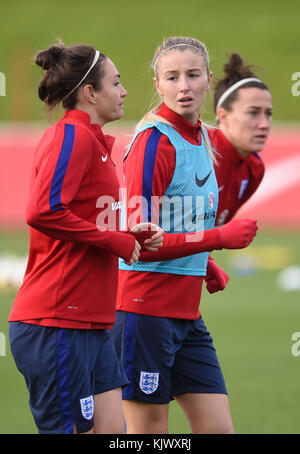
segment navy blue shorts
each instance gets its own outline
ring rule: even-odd
[[[168,403],[176,396],[187,393],[210,393],[227,394],[226,388],[223,376],[211,337],[205,326],[201,317],[196,320],[185,320],[150,316],[118,311],[112,334],[119,358],[130,383],[123,388],[123,400],[135,400],[152,403]]]
[[[75,425],[78,433],[89,431],[93,426],[94,395],[123,386],[128,381],[118,360],[112,340],[110,330],[89,330],[53,328],[18,322],[10,322],[9,333],[11,350],[19,371],[24,375],[29,392],[29,403],[35,422],[40,433],[73,433]]]

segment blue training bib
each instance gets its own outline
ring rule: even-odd
[[[218,187],[212,161],[207,150],[202,132],[201,145],[193,145],[188,142],[171,126],[162,122],[158,122],[154,124],[145,124],[132,141],[124,158],[125,159],[130,150],[135,139],[139,133],[149,128],[153,128],[154,135],[153,143],[158,142],[160,135],[164,134],[168,137],[176,152],[176,164],[172,180],[164,195],[160,200],[159,219],[159,225],[167,233],[191,233],[214,228],[218,202]],[[206,270],[209,251],[168,261],[152,262],[137,262],[131,266],[126,265],[122,258],[119,262],[119,268],[123,270],[136,271],[146,271],[184,275],[196,275],[201,276],[206,275]],[[155,222],[152,220],[153,200],[143,199],[143,221]],[[147,158],[147,153],[151,154],[151,149],[145,149],[145,161],[148,159],[147,167],[151,167],[151,159]],[[126,207],[124,205],[122,214],[123,224],[125,226]]]

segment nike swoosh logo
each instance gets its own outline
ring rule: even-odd
[[[105,158],[102,154],[102,161],[105,162],[107,161],[108,155],[105,156]]]
[[[204,186],[208,179],[211,173],[211,170],[206,177],[202,179],[198,179],[197,175],[197,173],[195,177],[196,181],[196,184],[200,187]]]
[[[219,187],[218,191],[220,192],[224,189],[224,185],[221,185],[223,186]]]

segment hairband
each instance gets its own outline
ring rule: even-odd
[[[100,54],[101,53],[97,50],[96,49],[94,59],[90,67],[84,76],[76,86],[61,100],[63,101],[73,93],[80,85],[86,78],[92,69],[96,64],[98,61]]]
[[[252,77],[248,78],[245,78],[240,80],[227,89],[222,95],[219,99],[219,100],[216,107],[216,112],[223,103],[229,96],[230,94],[236,90],[241,86],[249,82],[253,82],[252,81],[263,83],[260,79]]]
[[[206,59],[208,66],[209,64],[208,56],[202,51],[202,50],[195,46],[190,44],[180,43],[181,44],[176,44],[168,48],[161,52],[156,59],[153,68],[154,66],[154,71],[156,74],[156,69],[157,63],[160,57],[168,51],[174,48],[182,46],[191,47],[195,49],[201,53]]]

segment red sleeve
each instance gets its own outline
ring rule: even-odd
[[[158,224],[158,206],[153,206],[152,201],[152,196],[162,197],[171,182],[176,164],[174,147],[170,144],[169,139],[155,128],[140,133],[131,148],[124,162],[124,173],[127,190],[127,225],[129,228],[141,221],[147,221]],[[141,253],[139,261],[157,261],[174,259],[197,253],[221,248],[219,234],[216,228],[203,232],[197,232],[193,234],[179,233],[165,233],[163,246],[156,252],[145,251]]]
[[[26,221],[32,227],[53,238],[64,241],[85,243],[103,248],[114,254],[127,260],[131,258],[135,243],[133,237],[125,233],[110,231],[99,231],[96,225],[83,219],[74,213],[71,208],[72,202],[79,193],[83,180],[90,171],[91,167],[93,149],[92,138],[87,130],[78,126],[58,124],[54,137],[44,151],[42,159],[37,155],[37,164],[35,168],[26,215]]]
[[[209,230],[202,232],[198,232],[186,234],[187,233],[164,233],[163,242],[163,246],[156,252],[145,251],[140,254],[139,261],[161,261],[170,260],[203,252],[209,252],[213,250],[222,248],[220,236],[217,228]]]

